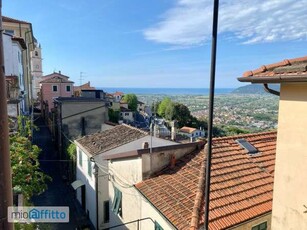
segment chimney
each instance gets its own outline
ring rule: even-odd
[[[61,74],[61,71],[59,69],[59,74]]]
[[[154,124],[154,135],[155,137],[159,137],[159,128],[157,124]]]
[[[175,141],[176,139],[176,135],[177,131],[176,126],[177,126],[177,122],[175,120],[171,122],[171,140]]]
[[[170,157],[170,167],[172,170],[175,166],[176,162],[176,158],[174,154],[171,154]]]
[[[142,149],[148,149],[149,147],[149,143],[147,142],[143,142],[142,145]]]

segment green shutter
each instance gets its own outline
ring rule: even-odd
[[[79,165],[82,166],[82,152],[83,151],[79,150]]]
[[[155,223],[155,230],[164,230],[159,224],[156,220]]]
[[[112,211],[116,214],[120,214],[121,210],[122,196],[122,192],[120,191],[115,187],[114,188],[114,198],[112,206]]]
[[[88,174],[91,178],[92,174],[92,167],[91,162],[89,156],[88,159]]]

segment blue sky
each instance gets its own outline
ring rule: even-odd
[[[43,70],[46,75],[52,72],[61,70],[63,74],[68,75],[78,86],[80,73],[83,72],[83,83],[90,81],[94,86],[109,87],[170,87],[205,88],[209,86],[212,14],[212,1],[206,0],[90,0],[3,0],[2,14],[6,16],[31,22],[33,27],[35,37],[41,43],[43,50]],[[220,13],[216,79],[216,87],[231,88],[243,85],[235,79],[245,71],[285,59],[306,56],[307,24],[307,10],[304,0],[253,0],[220,0]]]

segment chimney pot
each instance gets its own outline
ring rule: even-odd
[[[144,149],[148,149],[149,147],[149,143],[147,142],[143,142],[142,145],[143,150]]]

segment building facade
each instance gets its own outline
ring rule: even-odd
[[[21,38],[23,39],[25,43],[26,49],[23,50],[22,55],[22,63],[24,79],[24,84],[25,89],[24,91],[25,105],[25,109],[28,113],[30,111],[30,107],[32,107],[32,88],[31,61],[30,63],[31,57],[31,51],[33,51],[35,47],[35,39],[33,34],[32,24],[28,22],[24,21],[3,16],[2,19],[2,25],[5,33],[10,34],[17,38]]]
[[[277,136],[276,161],[274,184],[272,222],[272,229],[307,229],[307,204],[306,200],[307,188],[305,169],[305,165],[307,162],[307,153],[305,147],[307,143],[306,134],[307,120],[305,115],[307,111],[307,55],[305,57],[290,59],[268,65],[264,65],[260,68],[252,71],[246,71],[238,81],[263,84],[266,91],[275,95],[279,96],[278,134]],[[268,84],[280,84],[280,92],[271,89]]]
[[[93,225],[98,229],[102,228],[106,228],[110,225],[111,218],[109,209],[111,205],[109,198],[109,180],[111,176],[108,169],[108,162],[103,158],[108,155],[120,155],[128,151],[134,151],[140,149],[168,145],[177,145],[177,143],[153,137],[151,137],[145,132],[127,125],[119,125],[92,135],[88,135],[75,141],[77,148],[77,167],[76,180],[80,187],[76,191],[77,198],[84,210],[89,213],[89,217]],[[91,177],[91,175],[95,170],[95,175]]]
[[[8,115],[11,116],[16,117],[19,115],[26,113],[25,100],[25,90],[23,69],[22,54],[24,49],[26,49],[26,44],[22,38],[17,38],[9,34],[3,33],[3,39],[4,61],[6,84],[7,95]]]
[[[60,97],[72,97],[73,95],[73,86],[74,82],[69,80],[69,77],[64,75],[59,71],[59,73],[54,73],[44,76],[42,81],[40,81],[41,87],[41,99],[42,109],[47,112],[50,112],[53,107],[54,109],[54,99]]]

